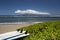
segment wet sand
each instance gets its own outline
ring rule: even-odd
[[[24,24],[0,24],[0,34],[7,32],[14,31],[19,28],[21,28],[27,26],[32,25],[32,23],[28,23]]]

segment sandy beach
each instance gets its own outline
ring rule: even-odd
[[[14,31],[19,28],[20,28],[31,25],[34,23],[26,23],[24,24],[0,24],[0,34],[3,33],[7,32]]]

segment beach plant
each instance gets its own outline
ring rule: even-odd
[[[27,31],[29,31],[27,32],[31,34],[22,40],[60,40],[60,21],[51,21],[49,22],[39,23],[35,24],[25,27],[17,29],[18,30],[22,30],[22,29]]]

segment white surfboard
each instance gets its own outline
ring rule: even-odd
[[[21,33],[17,31],[11,31],[13,32],[9,32],[1,34],[0,35],[0,40],[11,40],[19,38],[24,37],[29,35],[29,33],[25,34],[26,31],[24,31]]]

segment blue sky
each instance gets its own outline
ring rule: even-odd
[[[41,12],[46,12],[51,14],[52,15],[60,15],[60,0],[0,0],[0,15],[16,15],[15,11],[18,10],[25,10],[29,9],[34,10]]]

